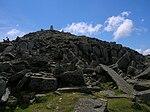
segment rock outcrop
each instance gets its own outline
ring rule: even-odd
[[[112,69],[105,65],[101,65],[103,64],[99,65],[108,73],[108,76],[109,74],[116,83],[119,88],[119,89],[128,94],[135,94],[135,91],[132,86],[131,86],[119,75]]]
[[[78,102],[76,104],[74,108],[73,112],[108,112],[107,109],[107,101],[101,100],[92,99],[88,98],[80,98]]]
[[[85,86],[92,87],[100,85],[102,83],[110,81],[115,82],[119,88],[126,93],[133,94],[134,90],[133,91],[132,87],[124,80],[134,78],[149,77],[149,60],[148,56],[146,57],[131,49],[123,46],[114,42],[108,42],[99,40],[95,38],[91,38],[84,36],[76,36],[69,33],[60,32],[55,30],[51,26],[51,30],[43,30],[27,34],[22,37],[18,37],[12,41],[8,41],[0,42],[0,100],[7,91],[6,87],[9,88],[11,96],[17,98],[17,95],[23,91],[30,92],[40,93],[45,92],[49,92],[54,91],[61,87],[61,88],[68,87],[77,87]],[[107,72],[108,76],[103,74]],[[18,100],[14,100],[15,103]]]

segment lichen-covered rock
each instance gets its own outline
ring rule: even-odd
[[[88,98],[80,98],[78,102],[76,104],[74,108],[73,112],[107,112],[107,101],[105,100],[92,99]]]

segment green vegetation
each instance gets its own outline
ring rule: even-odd
[[[75,104],[78,100],[79,98],[84,97],[89,97],[96,98],[92,95],[91,95],[80,93],[62,93],[61,95],[57,95],[52,93],[48,94],[47,95],[47,96],[43,98],[42,102],[39,103],[35,103],[31,105],[27,108],[26,109],[22,109],[19,107],[18,106],[15,110],[15,112],[57,112],[55,111],[64,112],[70,112],[72,111]]]
[[[50,93],[43,97],[40,103],[34,103],[28,107],[26,108],[21,108],[21,106],[19,106],[13,111],[16,112],[71,112],[73,109],[75,104],[78,100],[80,98],[91,98],[104,99],[108,100],[108,108],[109,112],[148,112],[150,111],[150,107],[145,103],[140,103],[139,106],[141,108],[137,108],[132,100],[127,98],[107,98],[104,96],[103,96],[98,92],[92,94],[88,94],[75,92],[76,93],[61,93],[61,95],[53,94],[55,93]],[[10,111],[6,111],[5,109],[5,112],[12,112]]]
[[[140,106],[138,107],[134,104],[135,103],[130,100],[132,99],[122,98],[111,98],[113,99],[108,99],[108,106],[109,112],[149,112],[150,111],[150,107],[147,105],[143,103],[138,105]]]

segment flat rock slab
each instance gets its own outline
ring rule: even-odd
[[[106,98],[131,98],[132,99],[136,97],[133,95],[125,94],[121,94],[119,95],[109,96]]]
[[[144,77],[149,78],[150,76],[150,65],[148,68],[144,70],[141,74],[138,75],[134,78],[139,78]]]
[[[115,92],[114,92],[110,90],[105,90],[107,91],[100,91],[100,95],[101,94],[105,96],[108,98],[134,98],[134,95],[126,94],[122,94],[116,95]]]
[[[118,74],[112,69],[105,65],[100,64],[100,65],[104,71],[106,71],[108,74],[108,76],[109,74],[116,83],[119,89],[123,91],[124,93],[131,94],[135,94],[135,91],[132,86],[131,86]]]
[[[88,87],[84,86],[82,87],[72,87],[62,88],[58,88],[57,91],[68,92],[83,92],[87,93],[92,92],[92,91],[97,92],[101,91],[101,88],[97,87]]]
[[[138,86],[149,87],[150,89],[150,80],[136,80],[128,79],[127,82]]]
[[[85,98],[80,98],[78,102],[76,104],[74,108],[73,112],[107,112],[107,101],[95,99]]]

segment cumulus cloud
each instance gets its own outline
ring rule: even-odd
[[[141,54],[146,55],[150,55],[150,48],[145,50],[139,49],[137,49],[135,50]]]
[[[114,36],[114,40],[116,40],[123,37],[127,37],[130,36],[130,35],[132,31],[133,25],[132,20],[126,19],[117,29],[113,34]]]
[[[124,20],[124,18],[120,16],[111,16],[113,17],[109,17],[105,22],[106,25],[107,23],[107,26],[103,29],[108,32],[115,30]]]
[[[135,49],[135,51],[136,51],[141,54],[142,54],[143,50],[142,52],[142,49]]]
[[[128,15],[132,12],[129,11],[125,11],[120,14],[123,16],[130,16]]]
[[[150,49],[147,49],[143,51],[143,55],[148,55],[149,54],[150,56]]]
[[[25,33],[17,29],[13,29],[9,30],[6,34],[6,36],[7,36],[12,39],[16,38],[18,36],[23,36]]]
[[[131,12],[129,11],[125,11],[120,14],[121,15],[116,16],[112,16],[108,18],[105,22],[105,25],[104,30],[108,32],[113,32],[114,38],[114,40],[116,40],[123,37],[127,37],[130,36],[131,32],[132,34],[133,28],[133,23],[131,19],[127,19],[126,17],[128,17]]]
[[[69,24],[64,28],[62,29],[66,32],[70,32],[71,33],[76,34],[79,35],[77,34],[91,35],[97,34],[100,30],[102,26],[101,24],[97,24],[94,26],[93,24],[89,24],[84,22],[81,22],[77,23],[72,23],[71,25]]]

